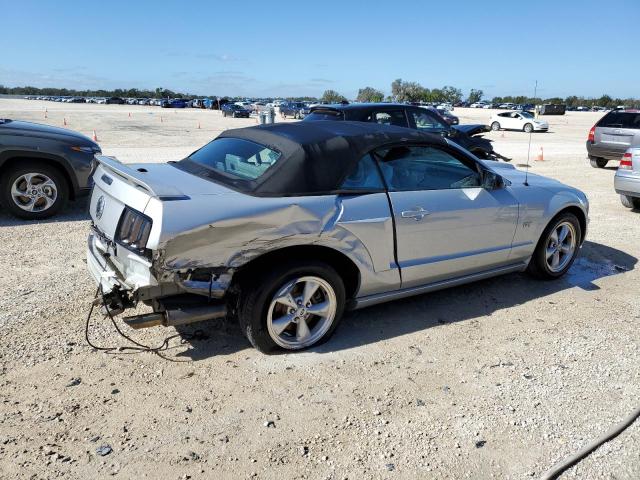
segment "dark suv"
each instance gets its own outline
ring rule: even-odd
[[[613,110],[605,115],[590,129],[586,146],[591,165],[595,168],[604,168],[609,160],[621,160],[627,149],[640,147],[640,110]]]
[[[300,119],[304,118],[309,114],[310,110],[306,104],[302,102],[288,102],[280,105],[280,113],[283,118],[290,116],[296,119]]]
[[[502,156],[494,151],[491,142],[480,135],[491,129],[485,125],[451,125],[434,109],[405,104],[383,103],[358,103],[352,104],[318,105],[310,108],[310,112],[302,121],[333,120],[343,120],[369,122],[399,126],[442,135],[466,149],[479,158],[494,160],[501,159],[507,161],[511,159]]]
[[[15,216],[26,219],[40,219],[52,216],[62,208],[67,200],[88,192],[90,188],[89,181],[94,155],[102,153],[100,147],[89,138],[70,130],[33,123],[0,118],[0,200],[4,208]]]

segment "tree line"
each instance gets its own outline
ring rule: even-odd
[[[484,99],[484,92],[480,89],[471,89],[465,98],[461,89],[451,86],[429,89],[414,81],[405,81],[401,79],[396,79],[391,84],[391,95],[386,96],[382,91],[370,86],[359,89],[356,101],[361,102],[377,102],[390,101],[397,102],[458,103],[464,100],[469,103],[474,103]],[[63,88],[41,88],[29,86],[21,87],[7,87],[0,85],[0,94],[38,96],[124,97],[129,98],[196,98],[204,96],[178,92],[161,87],[151,90],[140,89],[86,90],[79,90]],[[605,94],[598,98],[588,98],[581,96],[556,97],[546,98],[522,96],[495,96],[489,102],[496,104],[506,103],[527,104],[555,103],[564,104],[570,107],[582,106],[591,107],[595,106],[611,108],[622,105],[630,107],[640,105],[640,100],[635,98],[615,98]],[[319,99],[311,96],[287,97],[285,100],[336,103],[347,101],[346,97],[334,90],[326,90]],[[241,99],[245,97],[222,97],[220,98]],[[214,94],[208,98],[217,98]]]

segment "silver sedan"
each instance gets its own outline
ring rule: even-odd
[[[143,301],[151,311],[123,318],[132,328],[179,325],[227,315],[237,318],[250,343],[263,352],[304,349],[329,339],[345,310],[359,308],[503,274],[524,271],[544,280],[561,277],[571,266],[585,238],[588,220],[588,200],[581,191],[550,179],[517,170],[509,164],[482,161],[444,138],[398,127],[354,122],[329,121],[275,124],[228,131],[178,163],[125,165],[110,157],[98,157],[90,208],[93,223],[88,241],[87,264],[100,289],[99,299],[110,314],[119,314]]]

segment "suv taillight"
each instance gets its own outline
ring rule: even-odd
[[[626,152],[623,156],[621,160],[619,165],[619,169],[624,169],[631,170],[632,168],[632,155],[630,152]]]
[[[596,126],[594,125],[590,130],[588,136],[588,141],[592,143],[596,142],[595,141],[595,130]]]
[[[123,246],[140,254],[146,254],[146,246],[150,233],[152,224],[152,220],[148,217],[139,212],[128,207],[126,207],[121,217],[116,234],[116,241]]]

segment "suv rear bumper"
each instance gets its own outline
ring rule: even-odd
[[[592,157],[603,158],[609,160],[619,161],[622,157],[626,150],[626,146],[621,146],[619,149],[608,146],[605,147],[598,144],[587,141],[586,144],[587,151],[590,158]]]

